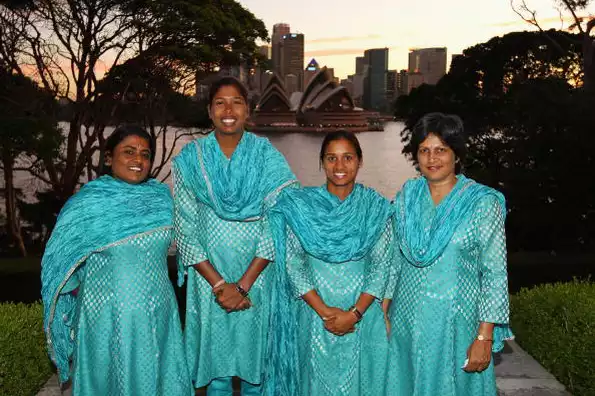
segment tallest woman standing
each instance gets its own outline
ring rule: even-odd
[[[496,396],[496,388],[492,352],[502,349],[504,340],[512,336],[508,326],[509,314],[504,223],[505,215],[504,197],[498,191],[475,182],[460,173],[466,152],[462,123],[459,117],[434,112],[423,117],[413,128],[411,142],[412,152],[423,177],[407,181],[395,199],[395,224],[398,249],[401,253],[396,270],[397,282],[390,313],[392,327],[391,336],[391,367],[389,374],[388,395],[429,396]]]
[[[273,268],[269,268],[269,262],[274,260],[274,246],[267,222],[267,212],[282,189],[297,182],[284,158],[266,138],[259,137],[244,130],[248,112],[246,88],[234,77],[223,77],[212,85],[209,94],[209,115],[216,129],[206,137],[189,143],[174,160],[174,224],[178,251],[181,281],[184,273],[188,275],[185,344],[191,378],[197,388],[207,385],[207,396],[232,395],[232,376],[242,379],[242,395],[256,395],[260,393],[269,325],[271,278]]]

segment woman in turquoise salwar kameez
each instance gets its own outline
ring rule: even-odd
[[[271,218],[279,245],[277,266],[284,260],[290,287],[293,292],[295,321],[294,346],[288,345],[285,352],[274,354],[271,358],[280,362],[276,366],[283,366],[268,385],[270,395],[365,395],[376,396],[385,394],[388,354],[388,338],[381,303],[387,283],[392,247],[391,209],[388,201],[372,189],[355,182],[362,159],[362,151],[356,137],[351,132],[337,131],[327,135],[322,145],[320,160],[328,181],[324,186],[285,191],[274,208]],[[291,324],[281,323],[287,313],[278,315],[280,332],[287,331]],[[276,338],[275,343],[288,342],[291,337],[283,339]],[[289,378],[295,378],[289,386],[281,384]],[[292,350],[296,356],[290,362]]]
[[[172,239],[173,203],[168,186],[148,177],[155,151],[155,143],[145,131],[137,127],[129,126],[116,129],[106,142],[106,175],[88,183],[64,205],[45,251],[42,263],[42,294],[44,306],[44,324],[50,356],[57,367],[60,383],[72,379],[72,394],[76,396],[89,395],[192,395],[193,391],[187,369],[177,304],[167,269],[167,253]]]
[[[274,258],[274,246],[267,220],[267,213],[280,191],[297,182],[285,159],[266,139],[244,131],[244,125],[248,115],[247,89],[234,77],[223,77],[212,84],[209,95],[209,114],[215,128],[207,137],[198,139],[185,146],[173,162],[174,178],[175,226],[181,284],[187,273],[187,296],[185,328],[185,344],[190,374],[196,388],[207,386],[207,395],[232,395],[232,376],[240,379],[243,396],[260,394],[269,329],[270,296],[273,265],[268,265]]]
[[[462,121],[457,117],[434,112],[423,117],[412,130],[411,150],[422,176],[407,182],[395,198],[396,260],[392,273],[397,281],[389,314],[391,321],[391,347],[388,395],[427,396],[476,396],[497,394],[492,353],[502,349],[504,340],[513,337],[508,325],[509,317],[504,220],[506,211],[504,197],[498,191],[475,182],[459,173],[466,153]]]

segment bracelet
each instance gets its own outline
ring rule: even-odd
[[[236,290],[244,297],[248,297],[248,292],[244,289],[237,283],[235,283]]]
[[[480,341],[493,342],[493,339],[489,339],[484,336],[480,334],[476,338],[476,340]]]
[[[212,287],[214,289],[224,284],[225,283],[226,283],[224,279],[223,278],[221,279],[215,283]]]
[[[350,306],[349,311],[354,313],[356,315],[358,323],[363,317],[362,313],[358,310],[356,306],[355,305],[351,307]]]

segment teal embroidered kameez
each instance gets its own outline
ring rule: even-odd
[[[295,350],[277,354],[278,364],[285,367],[285,372],[280,369],[276,379],[296,376],[295,384],[285,386],[288,391],[272,386],[269,394],[324,395],[383,395],[385,391],[388,359],[388,339],[380,302],[385,293],[392,250],[392,228],[389,219],[391,212],[389,202],[373,190],[358,184],[343,202],[327,191],[326,186],[285,192],[274,209],[272,218],[276,225],[281,227],[285,224],[284,246],[287,275],[292,292],[295,326]],[[338,337],[326,330],[322,320],[306,302],[299,297],[315,289],[326,305],[346,310],[356,303],[362,292],[378,298],[368,309],[353,333]],[[287,363],[292,351],[296,355],[293,362]],[[284,342],[278,338],[275,342]]]
[[[480,322],[495,323],[493,351],[499,351],[503,346],[503,340],[513,337],[508,325],[509,315],[504,222],[505,216],[504,197],[498,192],[459,175],[457,184],[438,206],[433,204],[425,178],[409,181],[395,199],[397,239],[395,266],[392,271],[395,287],[390,313],[392,328],[389,382],[387,395],[428,396],[432,395],[459,396],[497,395],[493,362],[482,373],[466,373],[462,368],[467,357],[467,350],[476,336]]]
[[[235,376],[250,384],[261,384],[269,330],[271,278],[276,265],[272,262],[261,274],[250,290],[251,308],[229,314],[216,303],[211,286],[192,266],[208,259],[213,266],[227,282],[234,282],[240,279],[252,260],[256,257],[274,261],[274,245],[268,225],[266,213],[282,189],[297,182],[284,157],[265,139],[245,131],[231,158],[227,158],[220,149],[214,133],[188,144],[174,160],[174,178],[175,226],[181,284],[187,274],[187,304],[185,334],[185,345],[190,374],[196,388],[202,387],[217,379],[224,379]]]
[[[182,343],[182,333],[177,304],[167,269],[167,252],[172,239],[172,218],[173,204],[168,187],[152,180],[134,186],[106,175],[83,186],[79,193],[72,197],[62,210],[45,252],[42,264],[42,292],[44,303],[44,321],[50,354],[57,367],[62,382],[72,378],[72,395],[192,395],[192,390]]]

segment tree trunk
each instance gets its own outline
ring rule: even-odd
[[[595,28],[595,19],[593,19],[588,22],[586,30],[583,37],[582,49],[583,51],[583,61],[584,83],[584,88],[589,91],[595,91],[595,38],[590,36],[591,31]]]
[[[2,158],[4,169],[5,193],[6,226],[7,233],[10,241],[16,245],[22,257],[26,257],[27,253],[25,247],[20,224],[18,217],[16,201],[16,192],[14,186],[13,172],[14,160],[10,154],[5,152]]]

